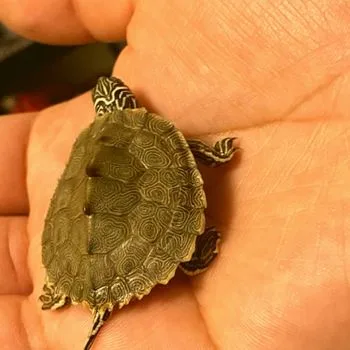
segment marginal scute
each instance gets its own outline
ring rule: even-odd
[[[196,163],[194,158],[192,154],[188,151],[190,150],[182,149],[181,150],[177,150],[173,155],[173,166],[183,168],[181,167],[188,168],[192,168],[196,167]]]
[[[126,277],[127,281],[127,282],[130,287],[131,292],[137,297],[135,298],[141,299],[141,298],[149,293],[151,289],[157,281],[151,278],[153,277],[154,279],[154,276],[149,275],[149,273],[142,267],[141,267],[134,270],[133,273]]]
[[[205,196],[203,193],[202,188],[201,186],[197,187],[190,186],[190,187],[186,186],[182,186],[178,191],[172,193],[172,197],[175,202],[180,206],[186,208],[190,208],[194,207],[195,208],[202,209],[206,208],[207,205]]]
[[[111,298],[113,303],[117,304],[117,303],[121,306],[128,304],[132,297],[132,293],[129,285],[125,278],[119,276],[115,278],[111,287]]]
[[[159,245],[161,249],[167,252],[173,260],[178,261],[188,261],[191,257],[195,247],[195,235],[189,235],[185,232],[170,230],[172,231],[167,231],[160,241]]]
[[[162,169],[158,169],[157,174],[160,182],[164,184],[166,186],[170,188],[177,187],[181,185],[182,184],[186,183],[186,170],[181,168],[164,168]]]
[[[97,305],[101,306],[106,304],[108,300],[108,286],[103,286],[95,291],[95,305]]]
[[[43,245],[42,250],[43,260],[43,264],[46,266],[50,266],[51,263],[54,258],[55,254],[54,253],[54,245],[52,241],[48,241]]]
[[[161,284],[167,284],[169,280],[173,277],[178,266],[178,262],[176,261],[165,252],[161,247],[159,243],[151,252],[148,257],[144,264],[147,268],[151,275],[154,275],[154,278]]]
[[[64,208],[62,209],[56,213],[56,218],[55,222],[52,223],[54,228],[51,238],[56,250],[60,248],[69,238],[69,232],[72,225],[71,219],[70,212],[68,208]]]
[[[69,295],[71,288],[73,280],[74,279],[66,274],[62,274],[58,280],[56,284],[56,288],[63,294]]]
[[[106,114],[98,116],[92,124],[83,132],[74,145],[65,171],[60,179],[49,208],[43,234],[43,260],[49,279],[60,293],[64,293],[75,303],[87,303],[92,310],[116,305],[122,307],[135,298],[142,299],[157,283],[166,284],[173,277],[180,263],[189,260],[193,253],[197,236],[204,231],[204,212],[206,205],[203,182],[192,154],[182,134],[169,122],[143,109],[130,109],[110,111],[100,100],[98,106],[107,108]]]
[[[151,132],[156,135],[160,135],[171,132],[175,129],[172,123],[170,123],[170,122],[160,118],[156,115],[151,113],[147,113],[144,115],[145,123],[145,129],[147,129]]]
[[[135,269],[146,259],[148,252],[147,245],[143,244],[142,240],[138,237],[133,240],[130,239],[122,244],[121,246],[113,250],[110,254],[110,258],[113,263],[115,267],[116,273],[119,276],[126,276],[131,273]]]
[[[70,294],[73,301],[74,300],[76,302],[82,302],[83,298],[84,290],[86,288],[83,281],[82,281],[75,279],[72,286]]]

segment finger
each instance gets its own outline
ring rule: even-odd
[[[64,44],[70,44],[85,43],[93,40],[104,41],[114,41],[119,40],[125,37],[126,30],[126,26],[130,19],[133,11],[133,4],[131,0],[120,0],[117,2],[110,0],[104,1],[103,4],[97,0],[64,0],[60,1],[52,0],[21,0],[17,1],[9,0],[0,0],[0,20],[13,30],[22,35],[38,41],[42,41],[47,43]]]
[[[32,289],[31,279],[29,275],[27,258],[28,242],[26,231],[27,219],[26,217],[19,217],[9,216],[7,217],[0,217],[0,264],[1,268],[0,279],[0,294],[17,294],[28,295]]]
[[[22,317],[21,310],[23,299],[23,297],[11,296],[0,296],[0,330],[0,341],[2,348],[19,350],[20,349],[30,349],[29,343],[24,326],[22,322]]]
[[[4,117],[0,119],[0,195],[0,214],[24,214],[28,212],[28,201],[26,189],[26,151],[31,125],[36,114],[23,114],[14,116]]]
[[[42,326],[34,306],[30,303],[28,301],[26,297],[12,295],[14,296],[0,296],[0,343],[2,349],[20,350],[27,349],[46,349],[47,347],[43,338],[43,333]]]
[[[138,3],[128,30],[129,49],[123,51],[116,65],[116,73],[122,72],[124,78],[140,91],[142,102],[146,102],[162,115],[178,119],[187,129],[201,133],[210,133],[221,130],[224,124],[226,129],[243,128],[283,119],[311,119],[320,116],[335,118],[349,116],[341,110],[347,106],[350,89],[346,76],[350,62],[347,53],[350,47],[349,26],[345,24],[339,11],[328,1],[324,1],[325,11],[330,18],[324,23],[325,18],[316,5],[312,5],[301,17],[292,2],[286,7],[285,3],[266,1],[252,1],[248,7],[244,1],[208,2],[202,7],[198,1],[180,1],[176,2],[158,1],[159,6],[150,6],[148,1]],[[305,106],[301,118],[299,113],[301,106]],[[202,125],[200,131],[197,124],[200,118]]]

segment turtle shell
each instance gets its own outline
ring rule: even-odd
[[[205,224],[204,211],[206,204],[203,182],[194,158],[184,137],[171,123],[143,109],[144,108],[119,110],[96,118],[94,122],[80,134],[75,143],[68,163],[60,179],[49,207],[42,239],[43,263],[47,270],[48,281],[54,285],[58,291],[70,297],[73,303],[86,302],[91,309],[107,304],[123,306],[134,297],[141,299],[158,283],[165,284],[173,277],[179,264],[190,260],[195,248],[196,237],[203,233]]]

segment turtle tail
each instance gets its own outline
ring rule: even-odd
[[[93,325],[91,330],[88,336],[88,339],[84,347],[84,350],[90,350],[92,346],[95,339],[97,335],[104,323],[109,317],[111,314],[113,309],[105,308],[98,308],[94,310],[93,315]]]

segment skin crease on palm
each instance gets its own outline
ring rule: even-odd
[[[287,349],[348,349],[350,342],[350,293],[348,277],[350,273],[350,169],[349,159],[350,125],[348,104],[350,93],[350,8],[346,0],[294,1],[215,1],[207,2],[181,0],[172,2],[165,0],[114,1],[82,0],[0,0],[0,20],[22,35],[48,43],[84,43],[92,41],[112,41],[127,37],[128,45],[116,62],[113,74],[125,80],[142,104],[171,120],[188,136],[212,142],[225,136],[237,136],[243,151],[232,164],[218,169],[202,169],[209,204],[208,217],[223,233],[221,253],[206,273],[190,279],[180,274],[167,286],[157,287],[141,301],[115,312],[96,340],[94,349]],[[80,305],[60,311],[41,311],[38,300],[44,280],[44,270],[41,263],[41,236],[46,210],[75,138],[94,116],[89,92],[74,99],[35,114],[18,115],[0,119],[0,179],[0,343],[2,349],[81,349],[91,325],[92,315]]]

